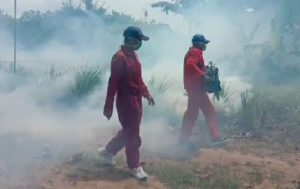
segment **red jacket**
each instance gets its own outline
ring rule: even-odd
[[[107,93],[105,105],[105,109],[113,109],[114,98],[117,92],[118,98],[123,99],[127,98],[131,96],[142,96],[146,97],[150,96],[149,92],[142,78],[141,65],[139,61],[138,57],[136,53],[128,50],[122,46],[120,50],[116,52],[112,58],[111,63],[111,74],[108,83]]]
[[[203,53],[200,49],[195,47],[191,47],[184,57],[184,89],[189,90],[197,89],[201,88],[202,84],[201,79],[204,75],[205,71],[205,63],[203,57]]]

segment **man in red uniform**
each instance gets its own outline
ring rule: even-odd
[[[122,128],[112,140],[107,144],[105,148],[99,148],[98,151],[99,155],[104,159],[106,163],[112,166],[116,163],[113,158],[121,149],[125,147],[127,162],[130,171],[135,178],[139,180],[143,180],[147,178],[147,175],[141,166],[140,162],[139,149],[141,145],[140,131],[140,127],[142,115],[142,96],[148,100],[148,105],[155,106],[155,101],[151,96],[142,78],[141,67],[137,54],[135,53],[142,45],[142,41],[148,41],[150,38],[142,34],[141,28],[130,26],[123,32],[124,40],[124,45],[122,45],[120,50],[115,53],[111,61],[111,74],[108,83],[107,95],[103,113],[107,118],[108,120],[112,117],[114,99],[116,94],[116,106],[119,120],[121,124]]]
[[[184,114],[179,142],[179,144],[185,146],[190,147],[194,147],[193,143],[189,141],[191,134],[199,113],[199,108],[203,112],[207,125],[209,129],[209,133],[213,143],[215,145],[226,142],[228,140],[220,137],[219,132],[216,121],[216,117],[214,108],[209,98],[205,85],[212,80],[211,78],[205,75],[205,63],[203,57],[203,51],[205,51],[207,45],[210,41],[206,39],[203,35],[197,34],[192,37],[192,46],[186,54],[184,60],[184,87],[187,93],[188,97],[188,102],[187,109]]]

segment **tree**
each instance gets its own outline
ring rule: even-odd
[[[81,4],[75,5],[72,0],[68,0],[63,2],[59,10],[51,11],[47,11],[43,13],[39,11],[33,10],[23,12],[21,16],[17,20],[17,38],[18,48],[23,48],[23,50],[30,50],[34,48],[38,48],[43,45],[54,39],[66,44],[76,45],[78,41],[78,32],[83,32],[79,34],[81,39],[80,43],[81,47],[85,41],[88,46],[95,32],[97,34],[97,30],[106,31],[100,35],[102,40],[107,40],[107,36],[115,35],[119,36],[124,28],[130,25],[137,25],[141,27],[145,27],[152,26],[148,28],[158,29],[163,27],[166,28],[166,25],[162,26],[161,24],[153,23],[146,23],[135,20],[132,16],[114,11],[110,12],[105,8],[105,4],[99,5],[92,0],[83,0]],[[0,22],[2,28],[10,33],[13,39],[14,24],[14,20],[12,16],[6,14],[0,10]],[[77,31],[69,25],[82,24],[79,31]]]
[[[198,12],[207,1],[205,0],[172,0],[172,3],[164,1],[162,1],[155,3],[151,4],[152,8],[158,8],[162,10],[163,12],[167,14],[172,13],[183,16],[183,17],[189,24],[189,31],[191,31],[194,24],[197,24],[197,22],[195,22],[197,15]]]
[[[167,14],[172,13],[177,15],[181,15],[189,24],[189,29],[191,30],[193,26],[199,24],[199,14],[207,9],[213,9],[217,11],[222,11],[232,15],[232,13],[241,12],[246,13],[246,9],[252,8],[256,11],[264,10],[267,7],[271,6],[274,2],[274,0],[267,0],[263,1],[259,0],[250,0],[252,1],[246,0],[172,0],[172,2],[161,1],[152,4],[152,7],[160,9]]]

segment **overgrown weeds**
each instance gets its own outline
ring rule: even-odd
[[[202,169],[199,165],[193,164],[174,162],[163,161],[159,163],[158,162],[154,163],[147,167],[147,171],[152,174],[156,176],[160,181],[164,183],[168,186],[173,189],[187,189],[191,188],[208,189],[239,189],[241,185],[241,178],[229,171],[227,167],[219,165],[213,165],[209,167]]]
[[[144,115],[149,119],[153,119],[153,117],[163,116],[166,120],[174,119],[174,115],[176,118],[176,115],[174,111],[170,111],[170,106],[166,103],[165,99],[172,88],[176,83],[175,81],[168,77],[168,74],[167,74],[163,76],[152,75],[144,79],[145,84],[147,85],[148,89],[153,97],[154,97],[156,102],[156,108],[145,106],[144,111]],[[174,106],[172,105],[173,110],[174,110],[176,102],[173,102]]]
[[[106,73],[107,67],[108,66],[91,66],[87,64],[79,70],[78,70],[75,75],[75,79],[74,84],[70,86],[69,90],[73,97],[78,98],[84,97],[92,92],[96,86],[103,84],[104,74]]]
[[[161,76],[153,75],[145,79],[145,82],[152,94],[153,93],[154,93],[160,96],[166,95],[169,91],[174,85],[177,82],[175,82],[169,78],[168,79],[168,74],[167,74],[162,77]]]
[[[298,144],[298,137],[300,133],[300,106],[299,83],[294,82],[287,85],[274,85],[270,84],[264,85],[255,85],[253,88],[245,90],[236,95],[238,93],[233,82],[223,81],[221,97],[222,101],[221,106],[221,111],[217,111],[219,117],[222,117],[222,124],[226,125],[224,129],[232,134],[251,132],[259,132],[263,136],[271,137],[276,135],[276,139],[282,141],[290,140]],[[53,65],[48,71],[41,75],[48,78],[47,82],[51,82],[67,73],[71,75],[75,72],[73,83],[68,88],[68,92],[67,97],[78,100],[92,93],[95,87],[104,85],[104,77],[107,72],[107,66],[92,65],[86,64],[85,66],[67,71],[62,71],[55,69]],[[157,106],[151,109],[146,107],[144,112],[146,117],[151,120],[154,117],[160,116],[168,121],[172,125],[178,125],[182,118],[182,115],[178,115],[175,110],[178,105],[175,97],[173,104],[165,104],[166,97],[170,101],[169,95],[176,82],[166,74],[163,76],[153,75],[145,79],[145,82],[157,102]],[[40,75],[32,69],[21,65],[17,70],[18,75],[24,77],[30,77]]]
[[[259,87],[255,87],[252,89],[241,92],[240,97],[240,106],[231,113],[230,117],[234,127],[235,132],[250,132],[248,131],[258,132],[262,135],[264,140],[276,137],[277,141],[283,142],[288,140],[291,141],[298,142],[298,137],[300,133],[300,121],[299,117],[300,109],[300,101],[299,88],[297,85],[289,86],[282,86],[268,85],[270,86]]]

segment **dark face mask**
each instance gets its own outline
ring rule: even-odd
[[[205,51],[207,47],[208,46],[204,43],[200,42],[196,45],[203,51]]]

